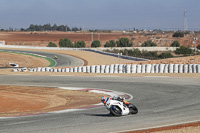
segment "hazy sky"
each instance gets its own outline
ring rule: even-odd
[[[184,21],[184,9],[187,9],[187,19],[189,28],[195,28],[195,30],[200,30],[200,0],[0,0],[0,28],[6,28],[10,27],[15,28],[28,28],[30,24],[47,24],[47,23],[60,25],[62,24],[67,25],[71,27],[75,26],[80,27],[84,27],[84,29],[92,28],[115,29],[121,29],[122,25],[124,29],[127,28],[131,28],[135,27],[141,29],[173,29],[177,30],[179,29],[183,29]]]

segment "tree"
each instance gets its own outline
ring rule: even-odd
[[[196,48],[200,50],[200,43]]]
[[[172,37],[184,37],[184,32],[178,31],[174,33]]]
[[[58,27],[57,26],[55,23],[52,27],[52,30],[55,31],[56,31]]]
[[[174,41],[171,45],[171,47],[180,47],[180,43],[176,40],[177,41]]]
[[[189,45],[188,47],[182,46],[181,47],[176,49],[175,52],[177,54],[182,54],[187,55],[192,54],[192,49],[189,48]]]
[[[100,47],[101,45],[100,41],[98,40],[94,40],[91,45],[91,47]]]
[[[73,26],[72,31],[79,31],[79,28],[78,27],[74,27]]]
[[[145,42],[140,46],[145,47],[154,47],[158,45],[150,40]]]
[[[67,38],[63,39],[60,39],[59,44],[60,47],[73,47],[73,45],[71,41],[72,40],[70,40]]]
[[[64,39],[60,39],[59,43],[59,47],[66,47],[65,44],[65,43]]]
[[[55,43],[51,42],[50,41],[47,47],[57,47],[57,45]]]
[[[111,40],[107,42],[106,43],[104,46],[105,47],[115,47],[116,43],[114,40]]]
[[[170,53],[161,53],[158,57],[162,59],[168,58],[172,58],[174,56]]]
[[[127,50],[128,56],[139,57],[141,56],[141,51],[137,48],[133,50]]]
[[[121,38],[116,42],[118,48],[119,47],[129,47],[133,46],[133,43],[127,38]]]
[[[84,41],[77,41],[79,42],[75,42],[74,45],[75,48],[82,48],[86,46],[86,45]]]
[[[147,57],[152,57],[157,58],[158,56],[157,52],[145,51],[143,51],[142,54],[142,56]]]

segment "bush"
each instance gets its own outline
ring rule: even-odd
[[[127,38],[121,38],[115,43],[117,43],[117,47],[129,47],[133,46],[133,43]]]
[[[180,47],[180,43],[176,40],[177,41],[174,41],[171,45],[171,47]]]
[[[157,57],[163,59],[168,58],[172,58],[174,56],[170,53],[162,53]]]
[[[73,47],[73,45],[71,41],[67,38],[63,39],[60,39],[59,44],[60,47]]]
[[[200,43],[196,48],[199,50],[200,50]]]
[[[172,37],[184,37],[184,32],[178,31],[174,33]]]
[[[49,47],[56,47],[58,46],[54,43],[52,42],[48,42],[50,43],[46,46]]]
[[[98,40],[94,40],[91,45],[91,47],[100,47],[101,45],[100,41]]]
[[[139,57],[141,56],[141,51],[137,48],[133,50],[129,50],[128,53],[130,56]]]
[[[140,46],[145,47],[154,47],[158,45],[150,40],[145,42]]]
[[[176,49],[175,52],[177,54],[182,54],[187,55],[192,54],[192,49],[189,48],[189,45],[188,47],[182,46],[181,47]]]
[[[158,58],[158,56],[157,52],[153,52],[143,51],[142,54],[142,56],[147,57],[151,57]]]
[[[75,48],[84,48],[86,45],[84,41],[77,41],[79,42],[75,42],[74,45]]]
[[[116,44],[114,40],[111,40],[107,42],[106,43],[104,46],[105,47],[115,47]]]

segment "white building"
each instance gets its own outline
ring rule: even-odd
[[[0,40],[0,46],[3,45],[5,45],[5,41],[4,40]]]

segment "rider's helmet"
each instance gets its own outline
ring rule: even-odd
[[[101,102],[105,104],[107,100],[107,97],[106,96],[102,96],[101,98]]]

